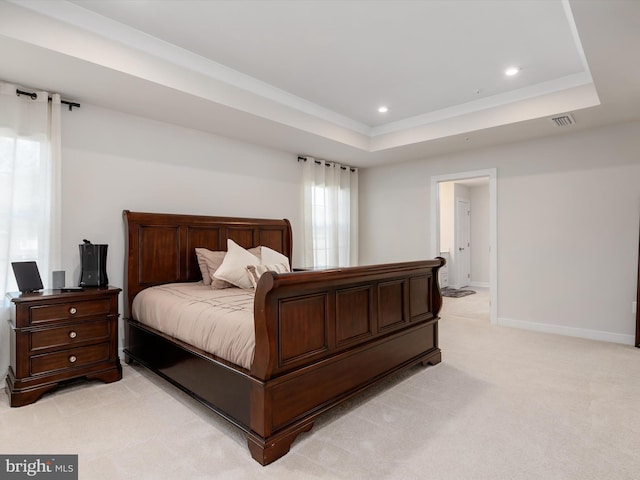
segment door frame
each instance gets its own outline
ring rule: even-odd
[[[490,247],[489,258],[490,316],[491,325],[497,325],[498,303],[498,274],[497,266],[498,262],[497,227],[497,167],[487,169],[431,176],[430,188],[431,200],[430,224],[431,238],[431,258],[439,255],[440,247],[439,243],[440,235],[439,192],[439,183],[451,181],[483,177],[489,177],[489,243]]]

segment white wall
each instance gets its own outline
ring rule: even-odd
[[[489,241],[490,237],[489,232],[489,187],[487,186],[470,187],[469,192],[471,207],[471,230],[470,234],[471,240],[471,285],[489,287]]]
[[[636,321],[630,309],[636,293],[640,207],[640,123],[630,123],[593,130],[465,152],[436,158],[360,170],[360,260],[364,264],[427,258],[430,248],[429,220],[430,176],[497,167],[498,237],[498,322],[502,324],[632,344]]]
[[[300,200],[301,170],[294,155],[259,147],[202,132],[182,128],[84,104],[80,109],[63,114],[63,173],[62,177],[63,269],[67,272],[67,285],[78,285],[80,269],[78,246],[84,237],[95,243],[109,244],[107,268],[110,284],[122,287],[124,271],[124,235],[123,210],[265,218],[288,218],[292,224],[294,240],[294,264],[302,257],[301,247],[295,240],[301,238],[301,213]],[[123,295],[120,295],[121,312]]]

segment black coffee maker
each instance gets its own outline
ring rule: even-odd
[[[92,244],[89,240],[83,239],[84,244],[79,244],[81,264],[81,274],[79,284],[80,287],[103,287],[108,285],[108,279],[106,269],[107,254],[108,244]]]

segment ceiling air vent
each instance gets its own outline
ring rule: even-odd
[[[551,117],[550,120],[558,127],[564,127],[569,126],[575,124],[575,121],[571,114],[564,114],[559,116]]]

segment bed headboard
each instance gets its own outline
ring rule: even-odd
[[[143,289],[155,285],[178,282],[198,281],[202,279],[195,252],[196,247],[220,251],[227,251],[227,239],[231,239],[244,248],[266,246],[282,253],[291,260],[292,250],[292,234],[290,222],[285,219],[258,219],[133,212],[124,209],[123,213],[125,224],[125,249],[126,253],[124,273],[125,317],[129,318],[133,297]]]

